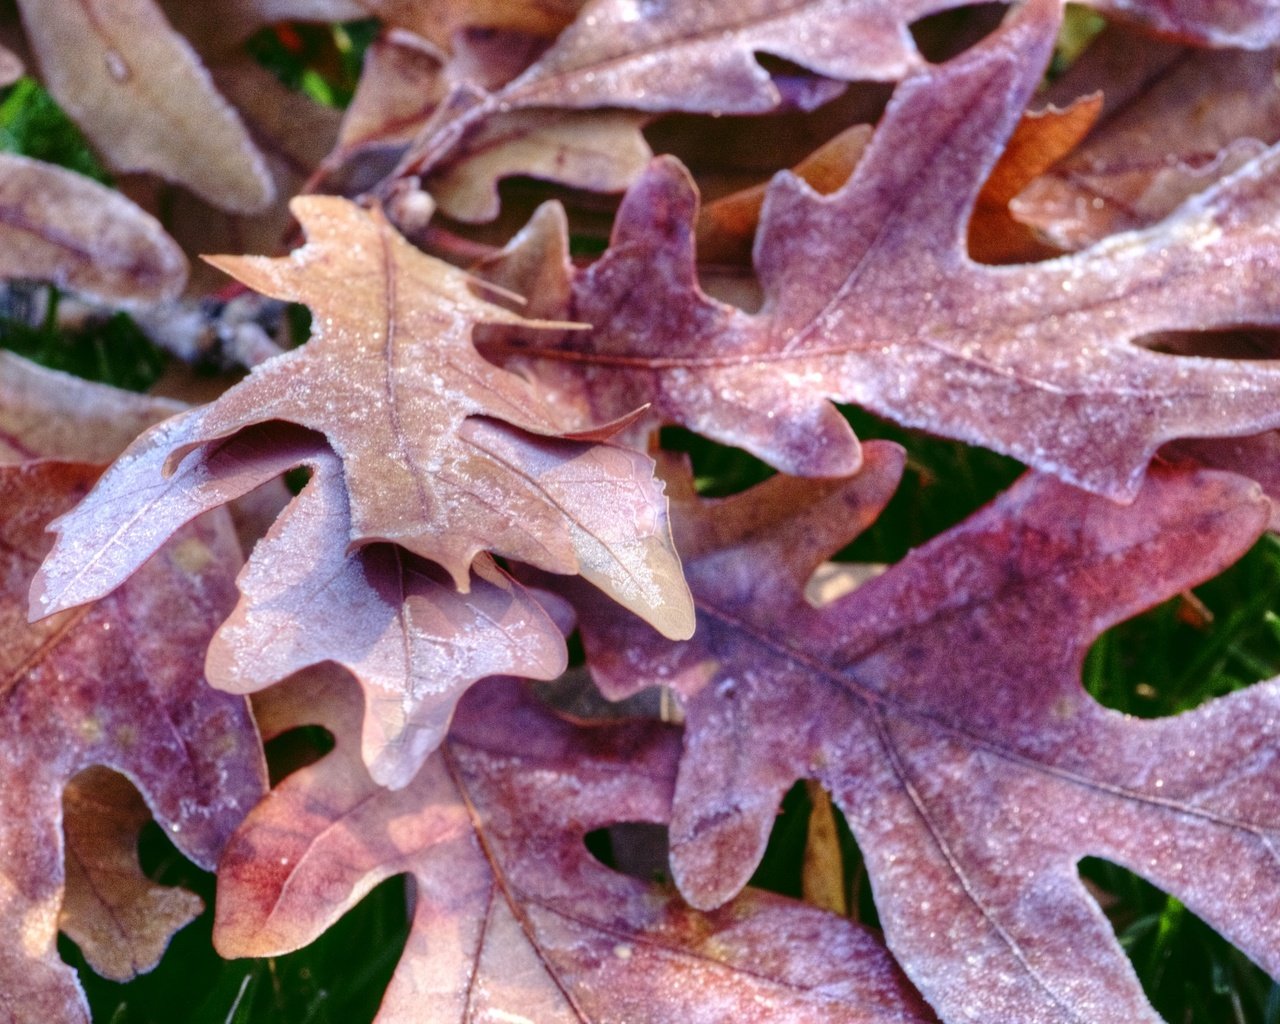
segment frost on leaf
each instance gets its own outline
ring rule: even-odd
[[[1112,16],[1132,21],[1151,32],[1209,46],[1259,49],[1280,43],[1280,4],[1275,0],[1090,0],[1090,5]]]
[[[444,571],[403,549],[385,542],[349,547],[349,510],[339,461],[314,433],[280,423],[255,426],[189,455],[169,478],[160,471],[167,452],[200,432],[204,410],[192,410],[161,425],[166,444],[150,446],[126,476],[96,493],[105,513],[86,503],[58,521],[68,575],[60,579],[46,566],[32,587],[32,606],[40,613],[52,606],[54,592],[63,606],[72,606],[118,587],[172,534],[201,513],[236,500],[298,465],[310,468],[313,477],[254,548],[237,581],[241,600],[210,641],[205,666],[210,683],[232,693],[260,690],[304,667],[331,660],[351,670],[365,690],[367,707],[361,750],[374,780],[383,785],[404,786],[443,737],[458,697],[474,680],[502,672],[549,680],[563,670],[566,654],[561,630],[542,608],[547,596],[536,599],[482,553],[473,563],[467,592],[459,592]]]
[[[470,589],[463,595],[437,567],[391,544],[368,545],[349,553],[346,542],[347,503],[336,458],[317,452],[312,479],[255,550],[237,583],[243,597],[229,620],[214,635],[206,664],[212,684],[236,692],[255,691],[309,666],[329,660],[348,668],[364,686],[366,707],[361,739],[362,756],[374,781],[394,787],[406,785],[443,738],[459,696],[472,682],[490,675],[517,673],[531,678],[552,679],[565,669],[566,650],[559,630],[536,599],[483,555],[475,561]]]
[[[239,829],[221,863],[214,940],[223,956],[276,955],[310,942],[384,878],[409,872],[417,895],[407,945],[382,1003],[377,1024],[525,1020],[548,1024],[593,1022],[750,1021],[909,1024],[933,1019],[869,932],[831,914],[752,890],[712,914],[692,911],[669,889],[612,872],[594,859],[583,844],[586,832],[621,821],[666,822],[679,735],[668,726],[641,723],[584,729],[559,720],[508,680],[490,680],[467,692],[447,743],[402,791],[381,790],[364,774],[356,752],[360,702],[343,680],[317,674],[293,680],[261,696],[257,712],[268,737],[303,724],[322,724],[334,733],[336,747],[320,761],[285,779]]]
[[[694,640],[676,646],[588,601],[578,607],[589,662],[605,693],[621,697],[658,682],[673,687],[685,703],[686,733],[671,822],[673,876],[694,906],[717,907],[746,881],[764,849],[780,798],[797,777],[816,778],[840,805],[863,853],[888,946],[944,1021],[1121,1024],[1157,1021],[1105,917],[1079,880],[1076,863],[1087,854],[1122,864],[1174,895],[1274,975],[1280,972],[1280,869],[1274,851],[1280,824],[1280,683],[1260,684],[1174,718],[1142,722],[1100,707],[1080,686],[1080,666],[1088,645],[1107,627],[1220,571],[1245,550],[1267,523],[1268,503],[1244,478],[1218,472],[1154,468],[1131,506],[1120,506],[1039,475],[1029,475],[996,502],[842,598],[815,610],[803,595],[814,567],[872,518],[893,488],[902,455],[869,443],[863,471],[845,483],[777,478],[729,500],[675,506],[678,535],[700,618]]]
[[[1053,88],[1049,98],[1060,103],[1099,89],[1105,96],[1105,113],[1084,144],[1045,176],[1034,182],[1011,204],[1016,217],[1062,249],[1078,249],[1118,231],[1146,227],[1173,211],[1180,203],[1242,167],[1280,140],[1280,87],[1275,78],[1278,51],[1205,51],[1149,42],[1118,26],[1104,31]]]
[[[4,549],[4,586],[0,594],[0,629],[4,636],[0,691],[6,782],[0,789],[0,919],[9,938],[0,954],[0,1021],[88,1021],[74,972],[59,959],[55,944],[60,912],[67,913],[72,934],[95,930],[98,913],[80,881],[102,869],[102,858],[120,857],[119,839],[86,840],[81,816],[71,807],[68,842],[71,853],[97,850],[67,881],[73,897],[64,908],[63,792],[75,775],[96,764],[122,773],[138,788],[157,821],[182,852],[207,870],[213,868],[231,831],[265,791],[265,768],[257,733],[244,699],[215,692],[204,682],[201,664],[208,637],[234,601],[231,571],[240,554],[224,516],[207,519],[182,532],[115,594],[97,603],[29,625],[26,621],[26,587],[50,542],[44,524],[86,492],[99,470],[78,464],[40,462],[0,468],[0,548]],[[88,941],[85,955],[114,974],[132,973],[121,957],[137,956],[132,966],[144,967],[187,911],[138,910],[133,901],[158,898],[127,891],[138,882],[126,873],[120,889],[103,894],[123,911],[113,924],[128,931],[131,945],[104,951]],[[96,790],[82,778],[72,790],[76,797],[92,796]]]
[[[525,161],[528,173],[593,188],[616,189],[638,171],[637,157],[646,149],[636,114],[678,111],[711,114],[758,114],[778,110],[792,101],[757,58],[761,53],[784,58],[812,72],[794,101],[806,109],[840,94],[843,82],[862,79],[893,80],[925,64],[908,29],[911,21],[958,5],[957,0],[806,0],[780,5],[770,0],[710,0],[695,4],[625,0],[593,0],[542,55],[500,87],[462,76],[443,98],[381,190],[388,194],[423,183],[434,195],[438,185],[456,192],[448,178],[432,180],[449,164],[492,149],[505,173],[515,173]],[[471,196],[459,213],[479,219],[497,213],[492,189]],[[575,124],[581,126],[593,144],[569,144]],[[452,212],[464,199],[454,194],[446,208]]]
[[[217,488],[202,490],[208,446],[257,425],[280,420],[323,433],[341,461],[351,520],[342,540],[357,545],[388,542],[442,566],[464,593],[470,585],[472,563],[486,551],[557,573],[579,573],[669,635],[688,635],[693,615],[667,525],[665,498],[647,457],[599,438],[611,428],[573,432],[532,384],[487,362],[473,348],[469,334],[479,322],[521,323],[521,318],[474,296],[468,276],[413,249],[383,219],[339,198],[306,197],[293,205],[310,233],[310,242],[288,258],[222,257],[217,263],[260,291],[311,305],[316,333],[308,345],[264,363],[210,406],[161,424],[139,437],[80,508],[56,524],[61,539],[33,588],[37,614],[69,607],[109,591],[164,531],[147,509],[167,501],[204,507],[219,503]],[[270,458],[270,434],[255,437]]]
[[[515,359],[596,421],[651,402],[649,422],[676,422],[800,475],[841,475],[858,467],[858,443],[830,400],[850,401],[907,425],[995,449],[1091,490],[1126,500],[1135,494],[1154,449],[1172,437],[1255,434],[1280,422],[1280,370],[1266,363],[1179,357],[1142,350],[1132,340],[1162,331],[1280,323],[1280,239],[1274,226],[1280,202],[1280,150],[1270,149],[1151,228],[1119,235],[1071,256],[1028,265],[990,266],[975,264],[965,250],[966,225],[977,197],[1039,79],[1057,25],[1057,3],[1033,0],[999,31],[958,58],[910,77],[899,86],[852,178],[835,194],[821,197],[791,174],[779,174],[767,193],[754,259],[766,297],[754,315],[711,299],[698,288],[692,236],[698,198],[688,174],[671,158],[659,159],[623,200],[608,253],[572,280],[570,300],[555,314],[594,325],[591,331],[505,342],[491,351]]]

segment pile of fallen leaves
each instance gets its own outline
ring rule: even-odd
[[[11,82],[28,66],[81,129],[119,189],[25,156],[0,155],[0,275],[52,281],[94,310],[130,310],[160,340],[219,298],[256,293],[310,309],[310,340],[266,339],[239,351],[250,372],[204,405],[127,394],[0,356],[0,530],[5,785],[0,788],[0,1022],[88,1020],[79,981],[56,951],[61,928],[99,974],[120,980],[151,968],[201,901],[150,881],[136,859],[138,831],[153,817],[183,855],[218,874],[213,941],[223,957],[276,956],[311,942],[386,877],[412,876],[412,928],[377,1021],[794,1021],[1130,1024],[1159,1021],[1077,862],[1105,857],[1168,891],[1274,977],[1280,971],[1280,686],[1260,682],[1176,716],[1142,721],[1102,707],[1081,686],[1085,651],[1104,630],[1221,572],[1275,522],[1280,375],[1268,329],[1280,325],[1280,9],[1275,0],[1093,0],[1087,48],[1064,55],[1059,0],[984,7],[931,34],[955,0],[529,0],[211,0],[204,2],[21,0],[1,66]],[[880,517],[905,468],[901,447],[857,438],[839,404],[1018,459],[1028,472],[993,502],[880,572],[829,561]],[[880,928],[750,887],[784,794],[802,778],[830,793],[860,849]],[[243,46],[263,25],[379,18],[351,103],[342,114],[284,87]],[[752,454],[778,473],[729,497],[703,497],[688,461],[660,447],[672,428]],[[629,822],[667,827],[670,883],[610,870],[587,849],[586,835]],[[262,742],[306,725],[329,731],[332,750],[269,787]],[[583,709],[531,683],[566,673],[570,636],[604,697]],[[665,714],[630,699],[659,687]]]

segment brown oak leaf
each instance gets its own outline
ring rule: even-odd
[[[781,795],[798,777],[817,779],[843,810],[864,857],[889,948],[944,1021],[1155,1022],[1156,1018],[1108,922],[1079,880],[1076,862],[1087,854],[1119,863],[1172,893],[1273,974],[1280,972],[1280,871],[1273,848],[1280,830],[1280,682],[1260,684],[1175,718],[1141,722],[1099,706],[1079,684],[1087,645],[1105,628],[1214,574],[1238,557],[1266,525],[1270,505],[1249,481],[1224,473],[1154,467],[1133,504],[1125,507],[1032,473],[988,507],[842,598],[815,609],[803,594],[813,568],[875,517],[892,490],[903,462],[900,451],[876,441],[860,474],[842,483],[778,477],[731,499],[675,504],[678,536],[700,616],[694,640],[676,646],[586,600],[578,606],[588,661],[605,694],[621,697],[658,682],[674,688],[685,704],[686,734],[671,823],[672,869],[679,888],[696,907],[716,907],[744,883],[762,854]]]
[[[1280,43],[1280,4],[1275,0],[1089,0],[1090,5],[1112,16],[1130,21],[1154,33],[1208,46],[1258,49]]]
[[[217,263],[263,293],[309,303],[316,329],[308,345],[263,364],[211,405],[151,429],[122,456],[87,501],[57,523],[60,541],[33,587],[34,605],[41,615],[109,592],[138,562],[134,553],[155,547],[147,501],[165,499],[162,476],[191,451],[257,424],[280,420],[323,432],[341,460],[350,511],[349,543],[391,542],[442,566],[465,593],[472,563],[485,550],[554,572],[580,573],[670,635],[689,635],[692,610],[667,525],[665,501],[646,456],[600,439],[601,430],[572,432],[532,384],[485,361],[472,347],[470,332],[479,323],[517,323],[522,319],[473,295],[469,276],[412,248],[383,219],[339,198],[304,197],[293,201],[310,241],[286,259],[223,256]]]
[[[408,32],[394,30],[383,35],[367,51],[359,87],[345,116],[340,141],[317,171],[312,184],[352,195],[373,188],[433,117],[444,117],[441,107],[453,90],[498,89],[518,73],[541,51],[540,40],[504,35],[459,36],[448,55]],[[523,109],[490,115],[425,176],[423,184],[442,213],[470,223],[492,220],[499,214],[498,182],[520,174],[599,192],[621,192],[643,169],[652,153],[639,131],[649,116],[632,110],[570,111],[547,109]]]
[[[65,786],[63,826],[66,846],[66,880],[57,926],[79,946],[81,952],[97,974],[121,983],[156,967],[173,934],[201,913],[205,905],[199,896],[181,888],[157,885],[143,873],[137,853],[140,830],[152,818],[149,809],[132,784],[120,774],[101,767],[89,767]]]
[[[0,467],[0,547],[4,552],[4,586],[0,594],[0,630],[5,638],[0,675],[0,714],[6,722],[2,747],[7,779],[0,792],[0,915],[10,939],[0,952],[0,1021],[88,1021],[75,973],[58,958],[55,943],[60,913],[67,913],[73,933],[96,927],[82,887],[64,909],[63,792],[75,775],[96,764],[122,773],[140,790],[153,815],[181,851],[202,867],[212,870],[231,831],[265,791],[266,777],[258,735],[244,699],[216,692],[205,684],[200,666],[209,636],[235,599],[230,568],[240,561],[237,544],[224,515],[201,521],[179,535],[115,594],[94,604],[29,625],[26,621],[26,585],[50,544],[44,524],[85,493],[99,470],[93,466],[45,461]],[[145,896],[141,915],[127,874],[122,889],[107,891],[106,901],[130,908],[136,917],[116,922],[139,948],[106,951],[89,942],[86,956],[117,975],[151,960],[187,911],[155,917],[154,896]],[[125,856],[119,836],[100,843],[97,856]],[[85,849],[81,819],[68,840],[73,854]],[[87,795],[82,784],[72,795]]]
[[[593,859],[583,841],[586,832],[620,821],[662,823],[667,817],[679,734],[670,727],[648,722],[584,729],[558,719],[507,680],[491,680],[469,691],[447,742],[405,790],[381,790],[364,774],[355,750],[360,704],[343,679],[311,674],[261,695],[257,712],[268,737],[303,724],[322,724],[334,733],[334,751],[284,780],[238,831],[221,863],[214,940],[223,956],[274,955],[308,943],[386,877],[408,872],[415,883],[415,907],[408,941],[377,1018],[379,1024],[428,1020],[442,1024],[483,1019],[558,1022],[795,1022],[922,1023],[933,1018],[895,970],[870,932],[833,915],[767,893],[748,891],[717,912],[692,912],[672,890],[611,871]]]
[[[1278,51],[1209,51],[1148,43],[1132,31],[1116,26],[1106,29],[1054,87],[1050,98],[1063,102],[1088,91],[1101,90],[1105,97],[1104,115],[1083,145],[1046,175],[1031,183],[1012,203],[1013,214],[1061,249],[1079,249],[1118,231],[1141,228],[1172,212],[1178,205],[1241,167],[1280,140],[1280,89],[1274,80]],[[1169,132],[1171,123],[1179,125],[1176,135]]]
[[[138,304],[176,298],[187,280],[187,260],[155,219],[126,197],[80,174],[20,155],[0,152],[0,278],[42,278],[95,298]]]
[[[216,90],[208,72],[188,42],[175,32],[154,0],[18,0],[25,30],[49,91],[80,126],[113,170],[147,171],[183,185],[222,209],[248,213],[264,208],[275,195],[269,170],[234,110]]]
[[[117,456],[142,430],[182,410],[180,402],[130,393],[41,367],[9,352],[0,352],[0,463],[18,463],[44,457],[106,463]]]
[[[769,0],[718,0],[696,4],[638,3],[634,0],[597,0],[587,4],[549,49],[514,79],[494,91],[472,81],[461,81],[443,100],[381,190],[397,220],[404,195],[459,154],[479,147],[473,135],[506,139],[540,132],[546,123],[570,125],[576,120],[566,112],[608,109],[646,112],[683,111],[717,115],[771,112],[794,102],[808,108],[839,94],[839,82],[863,79],[894,80],[924,64],[907,27],[913,20],[955,5],[955,0],[801,0],[781,6]],[[638,123],[596,112],[589,123],[600,138],[613,137],[612,147],[631,165],[644,143],[638,136]],[[793,96],[756,60],[759,52],[785,58],[820,76]],[[598,153],[595,175],[615,182],[628,176],[625,165],[607,169],[609,152]],[[538,168],[544,175],[554,171],[554,162],[539,161]],[[539,140],[538,155],[547,151],[550,140]],[[580,156],[570,163],[586,175]]]
[[[331,660],[351,670],[365,690],[367,707],[361,751],[376,782],[397,788],[406,785],[443,736],[457,700],[468,685],[487,674],[516,673],[548,680],[563,671],[566,655],[561,629],[543,608],[550,595],[535,598],[482,554],[473,562],[467,593],[460,593],[441,569],[389,543],[349,547],[349,515],[339,462],[315,434],[277,423],[250,429],[189,458],[168,478],[159,471],[167,449],[157,446],[146,451],[147,464],[134,469],[148,484],[109,489],[99,497],[112,514],[73,515],[83,528],[73,537],[88,550],[74,598],[85,597],[84,583],[106,593],[125,581],[169,536],[203,512],[237,500],[298,465],[311,468],[312,478],[253,550],[237,581],[242,599],[209,642],[205,668],[211,684],[236,694],[259,690],[307,666]],[[191,433],[201,421],[197,412],[166,425]],[[33,603],[40,606],[42,580],[33,587]]]
[[[1280,149],[1270,149],[1148,230],[1119,235],[1071,256],[1028,265],[988,266],[975,263],[965,250],[965,222],[1036,84],[1054,39],[1059,12],[1053,0],[1033,0],[983,44],[901,83],[853,176],[838,192],[824,197],[785,171],[770,186],[754,251],[765,304],[754,314],[709,298],[698,288],[692,230],[698,202],[692,181],[674,159],[659,159],[623,200],[609,252],[579,274],[563,266],[570,298],[562,309],[538,313],[593,324],[592,330],[494,345],[492,357],[514,359],[561,399],[597,421],[649,403],[649,417],[636,428],[672,422],[749,451],[788,473],[831,476],[851,472],[859,464],[858,442],[830,400],[854,402],[896,421],[1003,452],[1072,483],[1122,500],[1133,497],[1155,448],[1173,437],[1254,434],[1280,423],[1280,370],[1268,363],[1179,357],[1144,350],[1132,341],[1160,331],[1280,322],[1280,243],[1274,226],[1280,198]]]

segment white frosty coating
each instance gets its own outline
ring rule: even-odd
[[[261,292],[310,303],[320,329],[307,347],[261,366],[208,410],[204,430],[219,437],[274,417],[324,432],[341,460],[350,502],[353,542],[390,541],[445,567],[461,591],[470,586],[469,566],[485,550],[554,572],[575,572],[582,559],[574,549],[576,524],[587,532],[578,536],[597,575],[674,635],[686,635],[693,618],[661,512],[663,501],[650,464],[605,446],[559,440],[566,427],[529,382],[482,359],[470,343],[476,323],[532,323],[475,297],[468,276],[413,249],[381,218],[333,196],[295,199],[294,208],[308,230],[308,244],[285,259],[220,258],[215,262]],[[620,522],[652,531],[646,549],[609,555],[594,543],[614,537],[597,522],[630,489],[637,506]],[[665,601],[655,600],[658,586],[668,589]]]
[[[706,916],[689,910],[673,893],[603,868],[584,848],[583,833],[620,820],[662,822],[666,817],[676,745],[671,734],[612,729],[594,730],[589,751],[546,711],[487,702],[461,726],[482,732],[472,743],[456,733],[447,753],[430,759],[408,788],[381,790],[360,774],[355,752],[358,706],[349,691],[325,692],[324,684],[296,683],[264,694],[263,707],[272,732],[315,721],[334,732],[336,748],[320,762],[291,776],[255,811],[222,862],[216,933],[223,953],[269,955],[307,943],[382,878],[407,869],[415,881],[416,908],[406,947],[379,1011],[378,1024],[408,1024],[422,1020],[477,1021],[525,1017],[552,1024],[592,1021],[688,1021],[694,1024],[763,1020],[778,1024],[920,1024],[933,1018],[903,982],[873,934],[833,915],[769,894],[747,893],[721,914]],[[259,890],[255,859],[286,856],[294,869]],[[496,681],[483,691],[487,699],[511,687]]]
[[[765,843],[781,793],[798,777],[818,777],[845,812],[865,857],[890,948],[947,1021],[1033,1020],[1063,1024],[1155,1024],[1155,1017],[1105,918],[1080,884],[1075,864],[1082,855],[1101,856],[1135,870],[1183,900],[1270,971],[1280,966],[1280,681],[1258,686],[1177,718],[1142,723],[1098,707],[1078,684],[1081,653],[1101,629],[1221,569],[1258,536],[1267,512],[1255,486],[1235,476],[1155,469],[1134,506],[1125,508],[1040,477],[1028,477],[996,503],[820,612],[804,603],[799,588],[813,541],[838,518],[820,500],[799,501],[790,520],[773,514],[777,482],[744,496],[702,508],[703,528],[719,542],[684,548],[702,619],[692,645],[658,645],[613,613],[579,609],[589,658],[609,671],[614,696],[672,679],[688,704],[685,748],[671,829],[673,875],[694,901],[716,906],[748,875]],[[746,526],[716,534],[726,518]],[[789,537],[797,551],[789,563],[783,547]]]
[[[532,67],[497,95],[495,106],[627,107],[655,111],[683,110],[720,114],[765,112],[777,106],[782,95],[755,57],[759,52],[774,53],[832,78],[897,80],[923,63],[907,28],[911,21],[954,4],[948,0],[871,0],[853,5],[840,0],[804,0],[781,5],[770,0],[743,0],[731,8],[718,4],[652,5],[618,2],[593,4]]]
[[[100,598],[120,585],[179,527],[207,511],[243,495],[302,461],[314,446],[293,438],[274,447],[248,439],[193,449],[171,473],[164,474],[172,453],[205,439],[202,433],[205,410],[192,410],[169,419],[144,432],[105,473],[82,503],[50,524],[59,537],[32,585],[33,615],[38,618]]]
[[[348,550],[349,518],[339,461],[319,452],[310,461],[314,476],[253,552],[238,581],[243,599],[210,644],[207,666],[211,683],[238,693],[258,690],[305,668],[328,660],[343,665],[357,677],[367,695],[361,751],[375,781],[394,788],[406,786],[443,738],[456,703],[467,687],[480,678],[509,672],[549,680],[564,670],[566,654],[561,634],[532,597],[483,558],[469,592],[463,595],[403,553],[384,544]]]

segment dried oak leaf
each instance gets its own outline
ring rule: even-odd
[[[347,544],[347,500],[337,459],[324,450],[308,456],[314,475],[255,550],[237,582],[242,597],[235,610],[211,640],[206,663],[211,683],[239,693],[261,689],[306,667],[330,661],[350,669],[364,689],[366,707],[360,749],[370,775],[378,784],[398,788],[407,785],[444,736],[458,699],[470,684],[486,676],[514,673],[537,679],[553,679],[564,670],[568,657],[560,631],[535,598],[484,555],[473,562],[470,590],[462,595],[439,568],[391,544],[366,545],[351,553]]]
[[[1053,90],[1062,99],[1100,88],[1106,97],[1106,112],[1085,143],[1045,176],[1030,184],[1012,203],[1013,214],[1062,249],[1078,249],[1118,231],[1144,227],[1167,215],[1188,197],[1202,191],[1249,162],[1280,139],[1280,89],[1275,80],[1278,51],[1208,51],[1148,45],[1133,33],[1114,26],[1101,34]]]
[[[120,983],[156,967],[172,935],[201,913],[205,905],[199,896],[184,889],[153,883],[142,871],[137,851],[140,831],[152,815],[132,783],[114,771],[92,766],[70,780],[64,791],[63,829],[66,843],[66,878],[58,925],[78,946],[97,974]]]
[[[153,0],[18,0],[25,30],[49,91],[76,122],[113,170],[150,172],[179,183],[220,208],[249,214],[263,208],[273,199],[273,184],[264,160],[235,111],[217,91],[208,72],[188,42],[175,32]]]
[[[830,476],[852,472],[860,462],[856,438],[830,400],[851,401],[904,424],[995,449],[1088,489],[1126,500],[1135,494],[1152,452],[1171,437],[1253,434],[1280,424],[1280,368],[1265,363],[1168,356],[1144,350],[1131,341],[1159,331],[1280,322],[1280,236],[1275,227],[1280,198],[1280,149],[1269,150],[1150,229],[1119,235],[1071,256],[1029,265],[989,266],[973,263],[964,246],[967,221],[978,195],[1036,85],[1055,36],[1059,12],[1054,0],[1034,0],[979,46],[902,82],[855,173],[841,190],[824,197],[785,171],[769,187],[754,253],[766,301],[755,315],[713,300],[698,288],[692,230],[698,201],[693,183],[676,161],[661,158],[627,195],[617,218],[611,248],[581,274],[560,267],[570,299],[554,316],[593,324],[591,331],[500,344],[489,350],[494,358],[516,358],[552,392],[599,420],[650,402],[647,422],[674,422],[752,453],[789,473]]]
[[[359,87],[346,115],[339,143],[317,172],[313,183],[352,195],[375,187],[432,118],[447,119],[454,103],[472,104],[474,91],[499,89],[541,51],[541,40],[503,35],[460,36],[449,55],[410,33],[398,30],[386,33],[367,50]],[[652,153],[639,131],[649,116],[635,111],[571,111],[548,109],[489,112],[443,160],[436,162],[421,182],[441,210],[453,218],[471,222],[491,221],[499,212],[498,183],[506,177],[523,175],[599,192],[620,192],[642,171]]]
[[[470,332],[479,323],[518,323],[522,319],[473,295],[469,276],[412,248],[379,216],[336,197],[302,197],[292,206],[309,233],[309,243],[288,258],[218,257],[215,262],[260,292],[308,303],[314,314],[314,334],[308,345],[266,362],[210,406],[151,429],[129,448],[85,502],[56,524],[60,540],[33,587],[35,607],[43,614],[90,600],[117,585],[137,562],[129,547],[150,544],[138,495],[164,496],[161,475],[195,449],[276,419],[323,432],[341,460],[352,520],[346,540],[355,545],[389,541],[442,566],[465,593],[473,560],[484,550],[560,573],[579,573],[669,635],[689,635],[693,615],[667,525],[665,500],[648,458],[600,439],[613,428],[571,432],[531,383],[484,360],[471,345]]]
[[[239,562],[238,548],[224,516],[204,520],[180,534],[112,597],[31,626],[26,623],[26,587],[50,542],[44,524],[86,492],[99,469],[81,464],[39,462],[0,467],[0,546],[4,551],[4,587],[0,595],[0,631],[4,636],[0,686],[6,784],[0,788],[0,919],[11,938],[0,952],[0,1020],[14,1023],[89,1020],[74,972],[59,959],[55,943],[60,914],[71,933],[91,936],[84,949],[91,962],[116,976],[151,959],[186,912],[158,912],[155,894],[128,891],[138,880],[127,877],[106,899],[130,910],[128,949],[107,950],[95,943],[94,902],[81,890],[64,907],[63,790],[79,772],[95,764],[119,771],[138,787],[155,817],[181,851],[202,867],[212,870],[231,831],[265,791],[266,778],[258,735],[244,698],[217,693],[205,684],[200,664],[210,635],[235,598],[229,566]],[[122,834],[99,843],[87,869],[104,856],[123,857]],[[72,854],[87,850],[80,827],[68,839]],[[79,876],[73,871],[67,885],[77,887]],[[91,795],[81,784],[72,795]]]
[[[1024,114],[978,197],[969,223],[968,246],[971,257],[982,262],[1012,262],[1014,257],[1030,258],[1044,254],[1028,245],[1028,228],[1013,221],[1008,210],[1009,202],[1029,183],[1076,146],[1092,126],[1101,104],[1101,96],[1082,97],[1062,109],[1052,106]],[[753,242],[768,187],[761,183],[701,205],[696,224],[697,252],[699,263],[750,262]],[[864,152],[873,132],[870,125],[854,125],[834,137],[793,168],[793,173],[821,194],[836,192],[846,182]]]
[[[258,712],[266,736],[307,724],[322,724],[334,734],[335,748],[320,761],[283,780],[236,833],[221,863],[214,940],[223,956],[275,955],[312,941],[383,879],[408,872],[417,895],[410,934],[377,1022],[509,1020],[555,1022],[786,1021],[904,1024],[933,1019],[870,933],[839,917],[778,897],[751,890],[713,914],[692,912],[672,890],[610,871],[591,857],[583,841],[586,832],[621,821],[665,822],[679,741],[677,731],[654,722],[583,729],[557,718],[508,680],[490,680],[467,692],[449,738],[408,787],[395,792],[379,788],[364,773],[355,749],[360,703],[344,680],[316,674],[295,679],[259,697]]]
[[[155,219],[122,195],[82,175],[23,156],[0,153],[0,278],[43,278],[92,297],[127,303],[152,303],[177,297],[187,280],[187,259]]]
[[[0,463],[16,463],[46,457],[106,463],[121,453],[142,430],[182,410],[179,402],[127,392],[39,366],[13,354],[0,351]]]
[[[583,186],[592,187],[592,175],[614,188],[637,171],[636,156],[645,146],[633,114],[624,119],[617,110],[648,112],[681,111],[715,114],[766,113],[792,102],[815,106],[841,91],[833,80],[893,80],[925,64],[907,28],[914,19],[957,5],[956,0],[801,0],[781,6],[771,0],[718,0],[696,4],[638,3],[633,0],[597,0],[586,4],[553,45],[516,78],[494,91],[472,82],[460,82],[441,103],[383,187],[386,195],[423,181],[473,150],[531,135],[536,161],[531,172],[560,179],[553,153],[563,147],[577,118],[570,112],[596,110],[589,118],[593,154],[572,146],[566,158]],[[791,97],[755,58],[761,52],[790,60],[822,77]],[[518,170],[515,154],[510,154],[502,172]],[[540,134],[549,124],[561,127],[554,138]]]
[[[1159,456],[1175,464],[1185,463],[1225,470],[1245,476],[1257,482],[1272,502],[1270,531],[1280,533],[1280,431],[1270,431],[1257,435],[1233,438],[1190,438],[1163,446]]]
[[[1217,47],[1259,49],[1280,43],[1280,4],[1275,0],[1088,0],[1089,4],[1110,16],[1126,20],[1162,36],[1179,38],[1188,42]]]
[[[254,548],[237,581],[241,600],[209,642],[205,670],[212,685],[235,694],[257,691],[304,667],[330,661],[350,669],[365,690],[367,706],[361,753],[379,785],[405,786],[443,737],[458,697],[476,679],[503,672],[550,680],[563,671],[566,655],[561,629],[542,607],[551,596],[534,597],[482,554],[473,562],[467,593],[460,593],[441,569],[392,544],[349,545],[349,513],[340,462],[315,434],[277,422],[249,429],[189,456],[168,478],[160,471],[169,447],[150,447],[120,487],[108,487],[98,498],[111,511],[82,518],[73,542],[89,553],[73,601],[85,598],[84,582],[106,593],[125,580],[174,532],[207,510],[239,499],[297,466],[309,466],[313,477]],[[199,433],[201,410],[166,423],[170,445]],[[33,605],[42,607],[42,581],[33,586]]]
[[[1280,682],[1262,683],[1175,718],[1141,722],[1099,706],[1080,686],[1080,665],[1090,643],[1103,629],[1224,569],[1266,526],[1270,505],[1252,483],[1232,474],[1154,467],[1132,505],[1123,506],[1031,473],[994,503],[849,594],[817,609],[803,595],[812,568],[875,517],[893,489],[903,461],[899,449],[871,442],[862,473],[844,482],[777,478],[732,499],[672,506],[700,617],[694,639],[676,646],[588,601],[579,603],[582,637],[595,678],[608,695],[621,697],[658,682],[673,687],[685,702],[686,732],[671,821],[672,876],[694,906],[715,907],[743,885],[762,855],[782,793],[799,777],[818,779],[842,809],[863,854],[889,948],[945,1022],[1035,1021],[1039,1024],[1152,1024],[1157,1020],[1107,920],[1080,881],[1076,863],[1087,854],[1119,863],[1172,893],[1270,972],[1280,974],[1280,868],[1274,850],[1280,826]]]
[[[191,192],[161,192],[167,229],[188,254],[235,251],[281,253],[287,250],[286,240],[297,228],[288,207],[288,199],[299,193],[332,146],[337,134],[341,114],[284,85],[274,75],[243,52],[210,61],[209,70],[218,89],[236,108],[252,141],[259,147],[274,184],[275,201],[250,216],[219,210]],[[191,291],[200,294],[212,293],[225,285],[225,278],[216,270],[200,262],[193,268]]]

